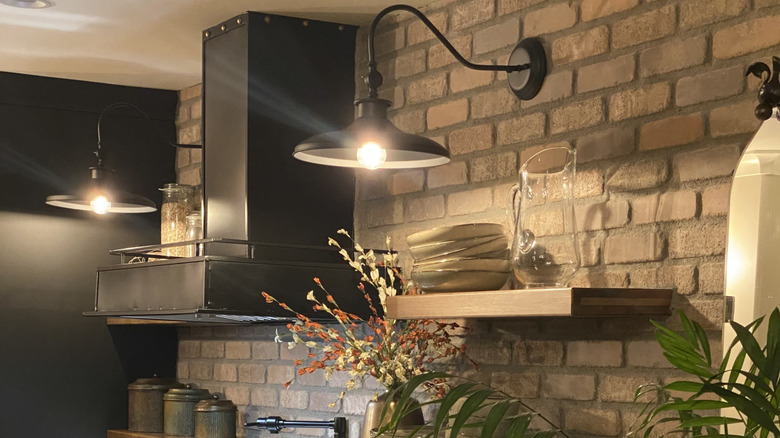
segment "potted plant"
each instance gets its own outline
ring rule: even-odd
[[[675,381],[663,386],[650,385],[637,389],[635,400],[650,394],[655,397],[645,405],[640,415],[637,431],[632,435],[648,436],[663,425],[687,436],[723,436],[727,437],[780,436],[780,324],[780,309],[776,308],[770,313],[764,345],[757,338],[756,333],[763,321],[763,317],[746,326],[731,320],[730,325],[737,336],[725,351],[724,357],[718,364],[712,356],[710,345],[703,329],[697,322],[689,320],[681,311],[682,333],[678,333],[659,323],[653,322],[656,328],[655,337],[669,362],[678,369],[690,375],[689,379]],[[736,425],[740,430],[735,434]]]

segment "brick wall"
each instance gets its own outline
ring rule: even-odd
[[[448,165],[424,170],[358,171],[355,230],[363,246],[380,246],[388,234],[405,257],[405,235],[439,225],[472,222],[503,222],[508,188],[516,181],[517,168],[532,151],[564,143],[578,149],[576,204],[583,267],[573,281],[580,286],[641,287],[674,287],[674,306],[709,327],[713,341],[718,343],[722,318],[723,269],[730,177],[744,147],[759,124],[753,116],[757,79],[742,74],[750,63],[780,54],[780,2],[773,0],[439,0],[424,11],[466,57],[477,63],[504,62],[520,37],[542,37],[551,65],[544,86],[536,99],[521,102],[508,90],[504,74],[465,70],[407,13],[386,20],[376,36],[379,68],[386,78],[380,94],[394,101],[391,117],[400,129],[435,139],[450,149],[454,160]],[[483,366],[471,375],[525,399],[576,436],[617,436],[626,432],[637,411],[629,402],[637,385],[670,380],[675,375],[661,355],[646,319],[546,319],[468,322],[477,329],[468,342],[470,354]],[[297,354],[271,344],[274,327],[181,329],[179,377],[227,394],[249,415],[281,414],[293,418],[330,418],[335,414],[325,404],[340,388],[315,376],[284,390],[282,383],[292,373],[291,358]],[[199,86],[182,91],[181,136],[198,135],[188,130],[199,116]],[[354,421],[375,389],[372,383],[348,396],[339,408]],[[366,29],[359,35],[357,76],[364,74]],[[180,155],[180,178],[187,178],[198,158]],[[358,77],[358,98],[367,94]]]

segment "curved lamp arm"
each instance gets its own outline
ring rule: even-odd
[[[526,70],[532,67],[530,63],[511,65],[475,64],[465,59],[424,14],[414,7],[407,5],[400,4],[387,7],[378,13],[371,24],[368,37],[368,61],[369,71],[366,81],[369,87],[369,98],[376,98],[378,95],[378,87],[382,85],[383,81],[382,75],[378,71],[375,56],[374,40],[376,30],[378,23],[383,17],[392,12],[399,11],[406,11],[411,13],[424,23],[436,37],[461,64],[470,69],[488,71],[497,71],[514,72]]]
[[[111,104],[102,110],[98,118],[97,127],[97,149],[94,153],[98,161],[98,167],[102,167],[103,165],[101,153],[102,148],[101,125],[104,115],[110,111],[119,108],[128,108],[132,109],[143,117],[158,135],[163,139],[166,144],[176,148],[191,148],[193,149],[202,148],[202,145],[192,145],[180,144],[172,142],[167,138],[153,122],[149,116],[137,106],[127,102],[117,102]]]

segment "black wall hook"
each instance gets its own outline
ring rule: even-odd
[[[759,89],[758,94],[759,103],[755,109],[755,116],[761,120],[766,120],[770,118],[773,112],[774,108],[780,106],[780,58],[773,56],[772,60],[773,68],[773,72],[764,62],[757,62],[750,65],[746,72],[746,76],[751,74],[762,80],[762,84]]]

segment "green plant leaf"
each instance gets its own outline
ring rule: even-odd
[[[481,438],[492,438],[495,431],[503,419],[511,404],[510,400],[504,400],[493,405],[490,410],[484,421],[481,436]]]
[[[474,392],[464,401],[461,407],[455,416],[450,432],[450,436],[457,436],[463,426],[464,426],[474,413],[483,407],[482,403],[494,392],[492,389],[482,389]]]
[[[767,330],[766,352],[767,370],[768,377],[771,382],[777,384],[780,371],[780,341],[780,310],[776,307],[770,314]]]
[[[530,424],[532,417],[531,413],[524,413],[515,417],[510,424],[507,430],[506,438],[523,438]]]
[[[780,431],[774,423],[770,413],[776,413],[777,409],[771,407],[766,411],[755,404],[749,398],[735,393],[717,385],[706,383],[705,387],[719,396],[727,402],[727,404],[734,407],[752,421],[769,430],[776,435],[780,435]],[[764,400],[765,403],[769,403]]]
[[[458,400],[467,395],[476,385],[476,383],[468,382],[456,386],[449,391],[441,401],[438,413],[437,414],[434,427],[435,436],[438,436],[442,426],[449,415],[450,410]]]
[[[719,409],[729,407],[728,403],[722,401],[712,400],[687,400],[668,403],[662,406],[657,409],[658,412],[669,411],[685,411],[696,410]]]
[[[700,346],[706,360],[708,366],[712,366],[711,348],[706,333],[700,324],[694,322],[694,329]]]
[[[673,391],[677,391],[697,393],[701,391],[703,385],[701,382],[681,381],[676,381],[668,384],[663,387],[668,390]]]
[[[532,435],[531,434],[531,438],[549,438],[553,437],[558,434],[558,430],[548,430],[544,431],[540,431],[536,432]]]
[[[682,428],[696,427],[709,426],[718,426],[728,424],[741,423],[741,420],[727,417],[713,416],[709,417],[703,417],[693,418],[684,421],[680,423],[679,427]]]
[[[735,333],[740,343],[753,363],[764,376],[768,376],[766,372],[766,361],[761,348],[752,333],[745,327],[734,321],[730,321],[731,326]]]

